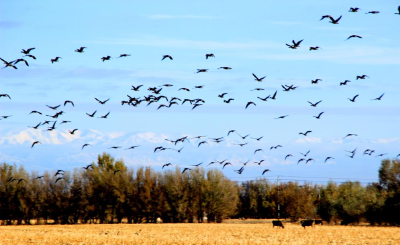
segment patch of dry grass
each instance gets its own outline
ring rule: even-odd
[[[187,245],[194,244],[262,244],[272,245],[277,244],[336,244],[340,245],[347,244],[400,244],[400,228],[390,227],[361,227],[321,226],[303,229],[299,224],[286,224],[285,229],[277,228],[272,228],[272,224],[226,224],[131,224],[97,225],[53,225],[31,226],[0,226],[0,245],[45,244],[96,244],[109,245],[136,244],[183,244]]]

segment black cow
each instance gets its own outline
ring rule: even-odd
[[[283,221],[278,220],[274,220],[272,221],[273,225],[273,228],[276,226],[284,228],[284,226],[282,222]]]
[[[305,229],[306,226],[310,226],[310,227],[314,226],[314,220],[305,220],[301,221],[301,224],[304,229]]]
[[[321,220],[316,220],[318,219],[314,220],[314,224],[317,225],[318,224],[323,225],[323,221]]]

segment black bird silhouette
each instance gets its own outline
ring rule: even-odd
[[[231,98],[227,99],[229,100],[224,100],[225,103],[229,103],[233,100],[235,99]]]
[[[302,158],[298,160],[297,164],[299,164],[301,162],[307,160],[303,158]]]
[[[239,174],[241,174],[243,172],[244,168],[243,166],[238,170],[233,170]]]
[[[217,68],[219,69],[230,70],[233,68],[224,66],[222,67]]]
[[[122,147],[120,146],[111,146],[113,147],[109,147],[109,149],[118,149]]]
[[[276,99],[277,91],[276,91],[271,98],[271,99],[275,100]]]
[[[259,78],[253,73],[252,74],[255,78],[256,81],[260,82],[264,81],[262,80],[265,79],[266,76]]]
[[[16,69],[18,68],[12,63],[15,61],[12,61],[8,62],[1,58],[0,59],[1,60],[5,63],[5,67],[2,68],[11,67],[13,68]]]
[[[26,54],[24,55],[28,55],[30,52],[31,51],[35,49],[36,48],[28,48],[27,50],[23,49],[22,49],[21,53]]]
[[[281,116],[277,118],[274,119],[283,119],[289,116],[287,115],[283,115],[285,116]]]
[[[189,168],[184,168],[182,172],[182,174],[186,172],[188,170],[193,170]]]
[[[101,58],[102,62],[107,61],[105,60],[110,60],[111,58],[111,56],[106,56]]]
[[[98,118],[101,118],[106,119],[110,113],[109,111],[108,113]]]
[[[38,176],[34,179],[39,179],[44,178],[44,176]]]
[[[377,14],[381,12],[378,11],[370,11],[365,14]]]
[[[349,13],[350,12],[359,12],[357,11],[361,9],[357,7],[350,7]]]
[[[309,51],[317,50],[321,48],[318,46],[313,46],[315,47],[311,47],[310,46]]]
[[[173,164],[169,163],[167,163],[163,165],[162,168],[163,169],[165,167],[171,166]]]
[[[326,18],[332,18],[332,16],[330,15],[323,15],[320,20],[320,21]]]
[[[398,6],[398,12],[394,14],[398,14],[400,17],[400,6]]]
[[[163,55],[162,60],[166,59],[167,58],[171,60],[173,60],[172,56],[168,55]]]
[[[258,97],[257,98],[263,101],[268,101],[266,100],[270,98],[270,95],[268,95],[268,96],[264,98]]]
[[[74,129],[71,131],[68,132],[72,135],[79,129]]]
[[[248,144],[249,143],[245,143],[235,144],[234,142],[234,145],[238,145],[242,147]]]
[[[8,118],[12,116],[13,115],[8,115],[10,116],[0,116],[0,118],[7,119]],[[0,119],[0,120],[1,120],[2,119]]]
[[[68,103],[72,105],[74,108],[74,103],[72,101],[68,100],[66,100],[65,102],[64,100],[64,105],[65,107],[67,103],[68,105]]]
[[[207,60],[209,57],[214,57],[215,59],[215,55],[211,53],[210,54],[206,54],[205,56]]]
[[[323,80],[318,78],[316,79],[311,81],[311,84],[318,84],[318,81],[322,81]]]
[[[345,80],[344,82],[340,82],[340,86],[344,85],[348,85],[346,84],[352,81],[349,80]]]
[[[384,154],[379,154],[374,157],[381,157],[385,155],[387,155],[387,153],[382,153]]]
[[[0,94],[0,98],[3,97],[8,97],[10,99],[12,98],[7,94]]]
[[[23,181],[27,182],[23,179],[19,179],[17,183],[18,184],[22,182]]]
[[[143,86],[144,85],[139,85],[135,87],[135,85],[134,87],[133,85],[131,90],[135,91],[139,91],[139,88]]]
[[[342,138],[344,139],[348,137],[355,136],[359,136],[356,134],[348,134],[344,137]]]
[[[226,168],[224,167],[228,165],[232,165],[232,163],[228,162],[227,162],[223,165],[222,169]]]
[[[118,58],[128,57],[132,55],[128,54],[120,54],[120,56]]]
[[[227,135],[228,137],[230,133],[233,133],[237,131],[234,130],[230,130]]]
[[[204,105],[202,104],[195,104],[192,108],[192,110],[199,106]]]
[[[49,108],[55,110],[61,106],[62,105],[53,106],[45,105]]]
[[[255,154],[260,151],[264,151],[261,149],[257,149],[254,151],[254,155]]]
[[[275,149],[279,148],[277,147],[283,147],[280,145],[276,145],[278,146],[272,146],[271,145],[270,150]]]
[[[259,141],[264,137],[262,135],[261,137],[255,138],[251,137],[251,138],[256,140]]]
[[[333,159],[335,158],[332,157],[327,157],[324,162],[325,164],[328,160]]]
[[[291,154],[289,154],[285,156],[285,161],[286,161],[288,157],[293,157],[293,155]]]
[[[299,153],[305,157],[307,157],[307,156],[310,152],[310,150],[308,150],[307,153],[303,154],[304,153]]]
[[[330,19],[330,23],[335,24],[339,24],[339,20],[342,18],[342,14],[339,18],[335,19],[331,16],[329,17]]]
[[[251,101],[247,103],[245,109],[246,109],[251,105],[257,106],[256,105],[254,102]]]
[[[292,45],[288,44],[286,44],[289,48],[293,49],[297,49],[300,45],[301,43],[304,39],[301,40],[296,42],[297,41],[292,40],[293,45],[292,43]]]
[[[38,141],[34,141],[31,146],[32,149],[36,144],[40,144],[42,143]]]
[[[319,101],[315,103],[313,103],[309,101],[308,102],[312,107],[316,107],[318,104],[322,102],[322,100]]]
[[[197,72],[196,73],[206,72],[209,70],[207,69],[197,69]]]
[[[85,48],[88,48],[86,47],[81,47],[77,49],[76,48],[75,52],[82,53],[83,53]]]
[[[200,145],[204,144],[208,144],[208,142],[206,141],[201,141],[198,145],[199,148],[200,146]]]
[[[108,101],[111,99],[109,99],[102,101],[96,98],[94,99],[100,103],[100,104],[104,104]]]
[[[90,167],[93,168],[92,164],[87,165],[86,167],[82,167],[86,170],[88,170]]]
[[[202,162],[199,163],[194,165],[190,165],[193,166],[198,167],[202,164],[204,163]]]
[[[307,131],[304,133],[300,132],[299,134],[306,136],[308,135],[306,134],[313,132],[311,131]]]
[[[12,62],[14,62],[14,66],[15,65],[20,62],[24,62],[26,66],[29,66],[28,62],[24,59],[18,59]]]
[[[56,174],[53,176],[62,175],[64,175],[62,174],[66,171],[62,170],[57,170]]]
[[[369,78],[369,76],[365,75],[357,75],[356,80],[361,79]]]
[[[219,98],[222,98],[227,94],[229,93],[223,93],[218,95]]]
[[[362,37],[358,35],[351,35],[345,40],[348,40],[352,38],[357,38],[361,39]]]
[[[88,146],[92,146],[91,145],[87,143],[82,146],[82,150],[86,147]]]
[[[63,177],[60,177],[56,179],[55,183],[59,182],[58,181],[63,179]]]
[[[372,100],[381,100],[385,93],[382,94],[378,97]]]
[[[28,54],[29,55],[24,55],[31,58],[35,60],[36,60],[36,57],[34,55]]]
[[[255,163],[259,165],[261,165],[261,163],[265,161],[264,159],[262,160],[258,161],[260,162],[255,161],[254,163]]]
[[[265,169],[262,173],[263,176],[266,172],[272,171],[270,169]]]
[[[97,110],[92,113],[93,114],[85,113],[90,117],[94,117],[95,113],[96,115]]]
[[[357,95],[359,94],[355,95],[352,99],[348,98],[351,102],[355,102],[355,99],[360,95]]]
[[[325,113],[323,112],[321,112],[321,114],[320,112],[318,116],[312,116],[315,117],[316,119],[320,119],[321,115]]]
[[[135,145],[137,146],[132,146],[124,150],[135,149],[137,147],[141,146],[139,145]]]
[[[52,59],[51,60],[52,65],[54,62],[58,62],[59,60],[60,58],[61,60],[61,57],[57,57],[59,56],[55,57],[56,58]]]
[[[314,159],[310,158],[306,160],[306,164],[307,164],[311,161],[316,161]]]

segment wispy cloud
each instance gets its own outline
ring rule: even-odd
[[[192,15],[172,15],[160,14],[158,15],[148,15],[147,17],[150,19],[160,20],[173,19],[217,19],[217,17],[211,16]]]

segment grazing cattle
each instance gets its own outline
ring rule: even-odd
[[[304,229],[305,229],[306,226],[310,226],[310,227],[314,226],[314,220],[305,220],[301,221],[301,224]]]
[[[273,225],[273,228],[276,226],[284,228],[284,226],[282,222],[283,221],[278,220],[274,220],[272,221]]]
[[[314,220],[314,224],[317,225],[318,224],[323,225],[323,221],[321,220]]]

